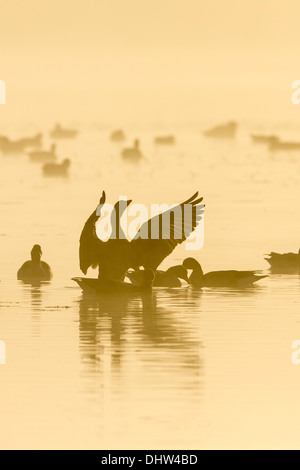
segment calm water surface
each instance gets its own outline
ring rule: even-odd
[[[123,164],[119,155],[120,146],[109,143],[109,128],[100,130],[94,126],[83,126],[80,136],[74,141],[58,143],[58,155],[72,159],[70,177],[65,180],[43,178],[40,166],[30,163],[26,156],[0,156],[1,169],[0,202],[1,218],[0,241],[1,271],[0,298],[0,339],[6,342],[7,364],[0,366],[0,448],[129,448],[300,448],[298,433],[300,368],[291,363],[291,343],[300,337],[300,278],[296,275],[272,275],[251,288],[240,291],[231,289],[155,289],[151,297],[108,297],[86,296],[70,278],[80,274],[78,262],[78,242],[83,223],[96,206],[103,189],[107,192],[108,202],[114,203],[120,194],[141,203],[181,202],[198,190],[205,198],[205,246],[200,252],[189,252],[182,245],[163,263],[162,268],[180,262],[187,256],[194,256],[202,263],[204,271],[219,269],[256,269],[268,272],[264,254],[270,251],[298,251],[300,238],[299,197],[300,153],[270,154],[264,146],[254,146],[247,137],[251,129],[245,125],[234,142],[208,142],[201,137],[198,126],[179,126],[168,129],[129,127],[127,146],[135,136],[139,136],[146,160],[137,167]],[[27,258],[34,243],[41,244],[45,258],[54,271],[54,281],[40,285],[26,285],[16,280],[16,271]],[[175,132],[178,143],[174,148],[154,148],[153,135]],[[23,129],[6,129],[11,135],[34,133],[37,128],[28,126]],[[282,136],[293,137],[292,129],[282,128]]]

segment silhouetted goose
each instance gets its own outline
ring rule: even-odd
[[[251,137],[253,142],[256,143],[261,143],[270,144],[274,142],[279,140],[277,136],[273,135],[264,135],[252,134]]]
[[[299,150],[300,148],[300,142],[286,141],[281,141],[277,138],[275,138],[271,140],[269,144],[269,148],[271,151],[288,150],[286,151]]]
[[[17,154],[23,152],[26,148],[26,144],[22,139],[16,140],[12,140],[9,138],[5,136],[1,136],[0,139],[0,150],[5,154]]]
[[[154,277],[153,271],[149,269],[143,271],[143,274],[141,283],[139,286],[135,285],[125,282],[117,281],[109,279],[102,277],[97,278],[99,279],[76,277],[72,279],[84,290],[91,290],[101,294],[115,294],[119,293],[124,294],[143,293],[151,290]]]
[[[187,269],[192,271],[189,280],[190,284],[196,287],[245,287],[250,285],[268,276],[264,275],[256,275],[255,271],[237,271],[235,270],[210,272],[204,275],[200,263],[195,259],[190,257],[183,260],[183,266]]]
[[[137,138],[134,142],[134,146],[131,148],[127,148],[123,149],[122,153],[122,157],[126,160],[134,162],[140,161],[139,160],[144,157],[143,156],[140,150],[140,144],[138,139]]]
[[[45,261],[41,261],[42,251],[40,245],[34,245],[31,251],[31,260],[24,263],[18,271],[17,275],[17,279],[25,281],[50,280],[53,275],[50,267]]]
[[[58,164],[52,163],[48,163],[43,166],[43,172],[45,176],[60,176],[64,177],[68,176],[68,173],[71,162],[69,159],[65,159],[62,163]]]
[[[281,254],[274,252],[268,253],[269,258],[264,259],[269,263],[271,268],[273,271],[293,273],[291,272],[300,272],[300,248],[298,253],[287,253]]]
[[[153,287],[181,287],[182,285],[181,279],[189,283],[187,272],[187,269],[181,265],[170,267],[167,271],[157,270],[155,272],[155,277],[153,283]],[[127,271],[126,275],[134,285],[140,285],[142,280],[144,271],[142,270],[138,270],[134,271]]]
[[[71,129],[63,128],[60,124],[56,124],[56,125],[54,128],[50,133],[51,138],[55,139],[74,138],[78,135],[78,131],[74,129]]]
[[[125,275],[126,272],[130,263],[130,243],[127,239],[120,224],[120,220],[123,214],[132,201],[130,200],[119,200],[114,206],[110,219],[112,231],[109,240],[102,245],[100,258],[102,263],[98,262],[99,270],[99,277],[104,277],[119,281],[124,281]],[[102,256],[103,252],[106,255]],[[99,240],[98,236],[96,240]]]
[[[42,150],[40,151],[33,151],[28,153],[29,156],[32,162],[43,162],[48,163],[52,162],[57,159],[56,152],[56,147],[53,143],[49,151]]]
[[[145,222],[132,240],[122,239],[109,240],[106,242],[102,241],[97,237],[95,225],[101,213],[101,210],[105,201],[105,193],[103,193],[100,206],[92,214],[86,222],[80,238],[80,268],[85,274],[90,266],[99,266],[99,271],[103,277],[118,280],[123,280],[127,272],[130,268],[135,269],[142,267],[156,271],[161,262],[174,250],[177,245],[182,243],[195,229],[202,217],[203,209],[204,206],[200,204],[203,198],[198,198],[198,192],[194,194],[191,198],[165,212],[154,217]],[[188,214],[191,219],[185,222],[184,215],[189,207]],[[125,201],[128,206],[129,201]],[[154,234],[156,238],[151,238]]]
[[[175,137],[171,135],[166,135],[168,136],[160,136],[156,137],[154,141],[156,145],[174,145],[175,143]]]
[[[123,142],[125,139],[126,138],[124,132],[120,129],[119,129],[112,132],[110,137],[111,141],[116,142]]]
[[[29,137],[21,138],[20,141],[25,147],[38,148],[42,145],[42,135],[43,134],[39,133],[32,137]]]
[[[234,138],[237,128],[237,123],[233,121],[231,121],[227,123],[226,124],[217,126],[210,129],[202,133],[207,137],[214,138]]]
[[[126,201],[122,200],[116,203],[111,214],[111,226],[112,230],[109,241],[105,242],[101,241],[96,234],[96,224],[101,214],[101,210],[105,202],[105,194],[104,190],[99,202],[99,205],[86,222],[80,237],[80,246],[79,250],[80,268],[85,275],[89,267],[99,267],[99,276],[101,276],[123,282],[128,265],[127,246],[129,243],[120,225],[120,219],[128,206],[131,202],[131,200]],[[103,258],[103,252],[105,252],[105,256]],[[101,264],[98,262],[101,258]]]

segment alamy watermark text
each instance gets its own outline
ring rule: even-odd
[[[6,346],[5,342],[0,340],[0,365],[5,365],[6,363]]]
[[[0,104],[6,104],[6,85],[4,81],[2,80],[0,80]]]

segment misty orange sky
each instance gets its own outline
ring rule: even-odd
[[[34,121],[45,118],[112,121],[130,120],[170,120],[175,121],[215,119],[264,118],[276,120],[287,119],[300,120],[300,107],[291,104],[291,82],[300,78],[300,72],[297,63],[300,33],[297,13],[299,6],[297,0],[255,0],[249,1],[219,0],[202,1],[196,0],[90,0],[83,1],[59,0],[11,0],[1,5],[2,24],[0,31],[1,60],[0,77],[7,84],[7,108],[0,108],[0,121],[30,119]]]

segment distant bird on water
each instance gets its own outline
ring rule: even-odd
[[[288,151],[299,150],[300,148],[300,142],[294,141],[282,141],[276,137],[275,137],[269,141],[269,150],[272,151],[281,151],[279,150]]]
[[[33,151],[28,153],[29,156],[31,161],[36,162],[42,162],[46,163],[55,161],[57,157],[56,152],[56,145],[52,143],[50,150],[39,150]]]
[[[71,164],[71,162],[69,159],[65,159],[62,163],[58,164],[54,163],[48,163],[43,166],[43,172],[45,176],[59,176],[64,177],[68,176],[68,171]]]
[[[111,141],[116,142],[123,142],[125,139],[126,138],[124,132],[120,129],[119,129],[112,132],[110,137]]]
[[[127,148],[123,149],[122,154],[123,159],[128,161],[135,162],[136,162],[143,158],[143,155],[140,150],[140,143],[138,139],[137,138],[134,142],[134,146],[131,148]]]
[[[233,270],[225,271],[218,271],[210,272],[204,275],[202,268],[200,264],[195,258],[190,257],[183,260],[183,265],[187,270],[193,270],[189,278],[189,283],[195,287],[245,287],[250,285],[268,276],[264,275],[258,275],[253,271],[237,271]]]
[[[227,123],[226,124],[217,126],[210,129],[202,133],[207,137],[212,138],[234,138],[237,128],[237,123],[233,121],[231,121]]]
[[[56,124],[56,125],[52,131],[50,133],[51,138],[56,139],[65,139],[74,138],[78,135],[78,131],[75,129],[71,129],[63,128],[60,124]]]
[[[154,139],[154,143],[157,145],[174,145],[175,143],[175,137],[172,135],[167,135],[165,136],[159,136]]]
[[[277,136],[273,135],[265,135],[257,134],[253,134],[252,133],[251,138],[254,143],[262,144],[260,143],[270,144],[274,142],[279,140]]]
[[[34,245],[31,251],[31,260],[24,263],[18,271],[17,275],[17,279],[25,281],[50,280],[53,276],[50,266],[45,262],[41,260],[42,254],[41,245]]]
[[[298,253],[291,253],[293,252],[281,254],[274,252],[268,253],[269,258],[264,259],[269,263],[271,268],[273,272],[290,273],[295,273],[300,272],[300,248]]]

